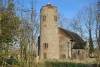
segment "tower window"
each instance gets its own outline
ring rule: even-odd
[[[43,45],[46,50],[48,47],[48,43],[44,43]]]
[[[54,20],[57,21],[57,16],[54,16]]]
[[[42,20],[43,18],[43,21],[46,21],[46,16],[43,16]]]
[[[65,54],[61,54],[60,58],[63,59],[67,58],[66,57],[66,55]]]
[[[47,57],[47,53],[44,53],[44,59],[48,58]]]
[[[80,52],[78,49],[78,54],[79,56]]]

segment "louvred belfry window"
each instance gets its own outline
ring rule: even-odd
[[[48,48],[48,43],[44,43],[43,45],[45,50],[46,49]]]
[[[45,15],[42,17],[43,21],[46,21],[46,16]]]

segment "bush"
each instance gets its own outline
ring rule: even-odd
[[[18,64],[18,62],[12,55],[10,58],[5,61],[10,65],[17,64]]]

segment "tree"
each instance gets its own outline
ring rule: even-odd
[[[0,12],[2,10],[3,6],[3,0],[0,0]]]
[[[83,39],[84,37],[85,42],[86,41],[88,40],[89,44],[89,52],[91,56],[94,50],[93,40],[95,40],[95,36],[92,34],[96,34],[95,33],[96,22],[95,24],[96,19],[95,15],[96,15],[95,5],[94,4],[90,5],[92,4],[89,5],[84,8],[82,8],[82,10],[78,12],[78,13],[74,19],[73,20],[72,26],[74,31],[79,34]],[[88,31],[88,35],[87,33]]]
[[[8,4],[7,9],[10,13],[14,14],[14,5],[13,0],[8,0]]]
[[[97,2],[97,11],[96,18],[97,24],[96,33],[97,43],[100,50],[100,2]]]
[[[92,32],[94,32],[94,30],[95,24],[94,24],[96,19],[95,16],[95,8],[93,4],[93,6],[91,5],[89,6],[86,8],[85,7],[84,15],[85,13],[84,19],[86,23],[86,27],[88,31],[89,39],[89,52],[90,54],[89,55],[91,56],[94,50],[93,42],[93,38],[91,37],[93,37]]]
[[[98,51],[96,51],[97,57],[96,58],[98,66],[96,67],[99,67],[100,61],[100,2],[98,0],[96,7],[97,7],[96,20],[97,24],[96,22],[96,34],[97,46],[96,50]]]
[[[36,55],[35,49],[36,45],[37,33],[37,29],[39,29],[37,24],[36,21],[36,13],[33,11],[35,11],[33,5],[34,1],[33,3],[33,0],[32,0],[31,5],[30,3],[31,7],[30,9],[23,10],[25,9],[22,10],[21,8],[21,23],[20,27],[19,36],[18,40],[19,40],[20,54],[21,58],[20,56],[19,62],[20,60],[21,62],[20,66],[22,67],[22,66],[26,67],[24,66],[28,67],[32,67],[34,65],[33,61],[34,63],[34,58]],[[23,18],[24,17],[22,16],[27,17],[29,18]],[[26,15],[27,12],[29,14]],[[25,15],[22,14],[24,14],[25,12]]]
[[[8,51],[9,53],[8,49],[9,50],[11,46],[15,45],[16,41],[16,37],[19,29],[18,29],[20,25],[20,21],[18,17],[17,17],[13,11],[14,7],[14,3],[9,2],[11,3],[9,3],[8,1],[8,4],[7,9],[4,9],[4,11],[2,11],[2,13],[0,17],[1,17],[0,24],[0,30],[1,30],[0,34],[1,32],[0,37],[0,53],[1,53],[0,56],[1,57],[8,57]],[[13,4],[12,9],[8,7],[11,7],[8,5],[12,4]],[[4,54],[4,56],[1,55],[3,52]]]
[[[85,37],[83,36],[84,34],[83,21],[83,15],[81,10],[79,13],[78,11],[78,13],[75,18],[74,18],[72,23],[72,27],[74,31],[75,32],[81,36],[83,38]]]
[[[13,13],[8,10],[6,10],[2,12],[1,17],[0,23],[1,27],[1,32],[0,39],[0,43],[12,44],[10,43],[14,41],[14,36],[16,36],[18,31],[18,28],[20,24],[20,21],[18,17],[14,14],[11,14]],[[10,5],[8,1],[8,7],[9,9],[9,5]],[[13,7],[14,7],[14,6],[13,5]]]

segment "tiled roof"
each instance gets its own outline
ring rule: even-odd
[[[71,38],[72,38],[71,41],[76,43],[73,45],[73,49],[83,49],[85,47],[85,43],[83,39],[77,34],[68,30],[66,30],[62,28],[59,27],[59,31],[62,32],[63,32]]]

